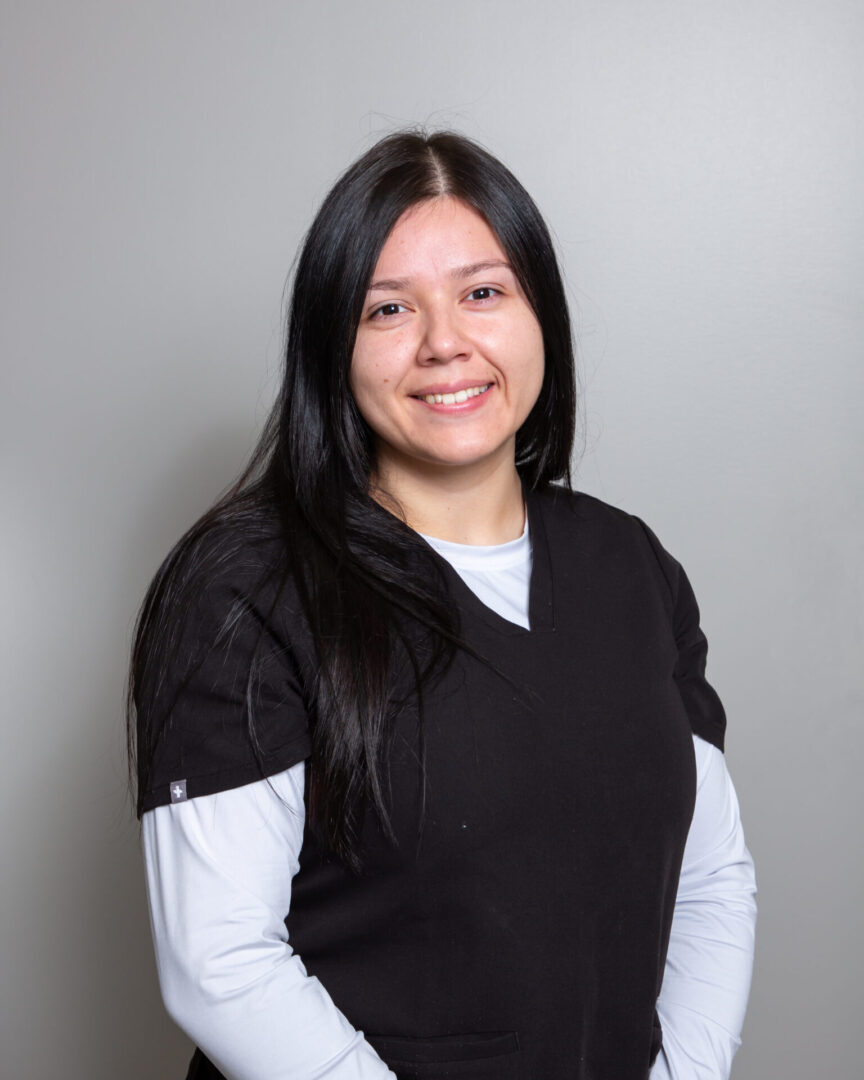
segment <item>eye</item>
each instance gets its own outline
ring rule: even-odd
[[[500,294],[499,290],[489,286],[482,286],[471,291],[468,295],[468,300],[472,299],[477,302],[484,302],[492,299]]]
[[[405,306],[395,302],[391,302],[374,309],[370,314],[370,319],[378,319],[385,318],[399,314],[407,309]]]

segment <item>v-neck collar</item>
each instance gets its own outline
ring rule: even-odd
[[[530,490],[523,486],[523,495],[525,500],[532,554],[528,609],[529,627],[525,628],[508,620],[486,605],[465,582],[449,561],[428,545],[443,566],[453,598],[462,610],[490,626],[500,633],[510,636],[518,636],[555,631],[554,597],[551,560],[542,507],[542,497],[538,492]]]

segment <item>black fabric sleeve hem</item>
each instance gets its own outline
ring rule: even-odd
[[[717,725],[710,723],[700,724],[691,718],[690,723],[691,729],[693,734],[701,738],[712,745],[723,753],[725,753],[725,731],[719,729]]]
[[[304,732],[301,736],[282,747],[277,751],[263,754],[261,764],[254,762],[198,776],[193,775],[177,776],[142,795],[139,801],[138,816],[159,806],[203,796],[215,794],[261,780],[290,768],[309,757],[311,750],[311,741],[308,733]],[[182,798],[172,798],[172,785],[185,784]]]

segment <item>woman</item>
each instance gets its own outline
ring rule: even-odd
[[[255,1078],[478,1077],[651,1079],[729,1075],[749,987],[754,915],[752,870],[722,754],[725,714],[704,676],[706,646],[687,576],[639,520],[568,488],[574,412],[573,361],[566,301],[547,229],[528,194],[499,161],[460,135],[406,133],[384,138],[346,172],[327,197],[306,238],[295,277],[282,393],[250,467],[232,491],[185,536],[157,575],[142,611],[133,660],[131,697],[137,711],[139,802],[160,982],[169,1012],[198,1044],[189,1077]]]

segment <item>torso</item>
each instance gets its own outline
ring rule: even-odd
[[[501,673],[462,652],[427,697],[424,721],[426,776],[422,839],[417,842],[422,796],[416,709],[404,709],[397,722],[390,761],[392,818],[400,841],[395,851],[370,815],[363,834],[363,872],[355,877],[325,856],[308,831],[287,925],[292,944],[342,1009],[401,1077],[477,1076],[644,1080],[659,1044],[654,1018],[681,860],[695,795],[691,728],[673,677],[677,657],[668,587],[638,523],[593,499],[561,493],[528,496],[534,554],[529,603],[530,630],[516,625],[487,608],[448,566],[447,574],[467,642]],[[441,1055],[459,1061],[441,1071]]]

